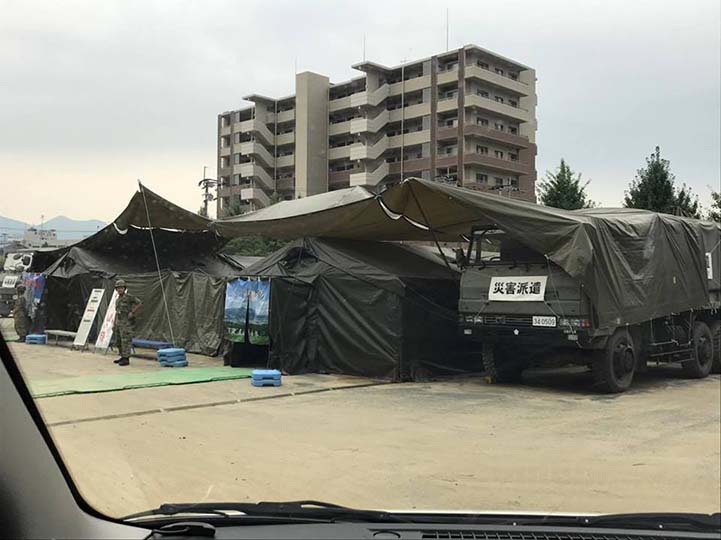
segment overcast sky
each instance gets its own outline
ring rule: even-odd
[[[120,212],[142,178],[150,188],[189,209],[197,210],[201,203],[197,183],[206,164],[215,175],[217,113],[244,105],[240,97],[253,92],[276,97],[294,93],[294,69],[320,72],[339,82],[359,74],[349,67],[362,59],[363,33],[366,37],[366,59],[389,65],[445,51],[445,12],[450,9],[450,48],[473,43],[537,68],[538,174],[555,167],[562,156],[589,180],[590,197],[606,206],[620,205],[625,187],[657,144],[680,182],[687,182],[706,204],[709,188],[720,188],[721,105],[720,54],[721,1],[716,0],[530,1],[312,1],[62,1],[0,0],[0,215],[34,222],[57,215],[110,220]]]

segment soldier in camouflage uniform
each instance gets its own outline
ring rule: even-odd
[[[24,284],[19,284],[16,289],[16,297],[13,312],[15,330],[18,336],[18,341],[23,342],[30,331],[31,323],[27,302],[25,298],[25,294],[26,288]]]
[[[120,354],[120,358],[114,361],[117,365],[124,366],[129,365],[129,360],[133,336],[133,331],[136,313],[142,305],[141,301],[136,297],[126,293],[126,284],[124,280],[120,279],[115,282],[115,289],[118,294],[115,306],[116,311],[113,332]]]

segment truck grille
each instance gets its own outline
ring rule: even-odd
[[[484,324],[495,325],[510,325],[522,327],[528,327],[532,326],[532,315],[484,315]]]

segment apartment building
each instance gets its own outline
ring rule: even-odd
[[[452,182],[470,188],[526,200],[535,201],[536,70],[471,44],[459,49],[390,67],[367,61],[351,66],[363,74],[346,82],[331,83],[328,77],[310,72],[296,74],[296,95],[274,98],[254,94],[242,98],[253,105],[218,115],[218,215],[224,215],[228,209],[246,211],[268,206],[273,200],[299,198],[350,186],[381,187],[411,176]]]

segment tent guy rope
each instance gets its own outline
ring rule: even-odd
[[[162,294],[165,311],[168,322],[171,339],[174,347],[176,346],[172,324],[170,316],[166,294],[164,289],[158,255],[153,232],[149,211],[145,194],[144,187],[139,179],[138,180],[139,187],[142,195],[148,224],[148,228],[150,236],[158,275],[158,279]]]

